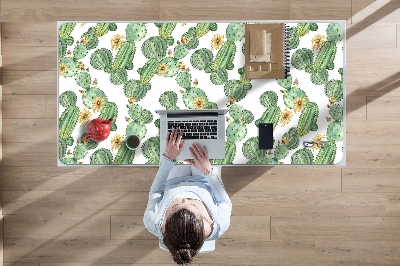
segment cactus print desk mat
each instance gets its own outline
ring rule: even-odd
[[[215,164],[306,164],[338,164],[343,158],[344,115],[343,74],[344,59],[343,42],[344,29],[336,22],[313,23],[309,22],[289,23],[290,75],[284,80],[248,80],[244,75],[244,45],[245,23],[98,23],[62,23],[58,30],[58,73],[59,157],[61,164],[148,164],[155,165],[159,163],[159,121],[156,109],[200,109],[229,108],[226,118],[226,155],[224,160],[211,160]],[[105,119],[113,118],[110,137],[102,142],[84,139],[88,122],[97,117]],[[258,150],[258,126],[260,122],[274,123],[274,148],[270,150]],[[124,144],[125,135],[136,134],[141,138],[140,147],[134,151],[128,150]],[[302,141],[312,141],[316,143],[311,147],[305,148]],[[322,145],[317,143],[321,141],[327,141]]]

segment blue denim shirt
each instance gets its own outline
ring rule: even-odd
[[[181,192],[189,191],[195,193],[205,204],[211,213],[214,222],[212,232],[206,240],[214,240],[220,237],[228,228],[230,224],[230,219],[232,208],[231,200],[226,192],[217,168],[213,168],[211,172],[204,176],[197,175],[193,176],[174,178],[167,180],[169,173],[174,166],[174,163],[163,155],[160,160],[159,169],[150,189],[148,203],[143,220],[146,227],[150,232],[159,238],[163,238],[162,233],[162,224],[167,209],[172,199]]]

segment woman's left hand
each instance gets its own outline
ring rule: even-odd
[[[171,131],[173,132],[168,132],[166,140],[166,146],[164,154],[166,157],[172,161],[174,161],[177,156],[179,155],[183,148],[186,143],[185,139],[182,142],[183,131],[181,130],[179,134],[179,128],[175,128]]]

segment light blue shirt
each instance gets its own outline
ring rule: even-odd
[[[232,208],[231,200],[226,192],[217,168],[213,168],[211,172],[205,176],[201,175],[197,175],[185,177],[172,178],[167,180],[169,174],[175,164],[163,155],[160,160],[159,169],[157,173],[150,189],[148,203],[143,220],[146,227],[150,232],[159,238],[163,238],[162,233],[162,224],[167,209],[170,203],[179,193],[186,192],[193,192],[201,199],[210,211],[214,222],[212,232],[206,240],[214,240],[220,237],[229,227]]]

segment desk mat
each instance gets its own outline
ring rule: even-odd
[[[58,29],[58,123],[59,143],[58,147],[59,165],[70,164],[114,164],[157,165],[159,161],[159,121],[156,109],[202,109],[229,108],[226,118],[226,144],[224,160],[211,160],[215,164],[306,164],[338,164],[344,157],[343,146],[345,118],[344,113],[345,102],[343,90],[344,44],[344,29],[340,23],[328,22],[290,22],[285,24],[289,27],[290,75],[285,79],[246,79],[244,72],[244,46],[245,22],[223,23],[136,23],[107,22],[95,23],[63,22]],[[110,137],[100,143],[84,139],[88,122],[97,117],[105,119],[113,118]],[[270,150],[258,150],[258,126],[260,122],[274,123],[274,148]],[[128,150],[124,144],[125,135],[136,134],[141,138],[140,146],[134,151]],[[308,148],[303,146],[304,141],[313,142]]]

